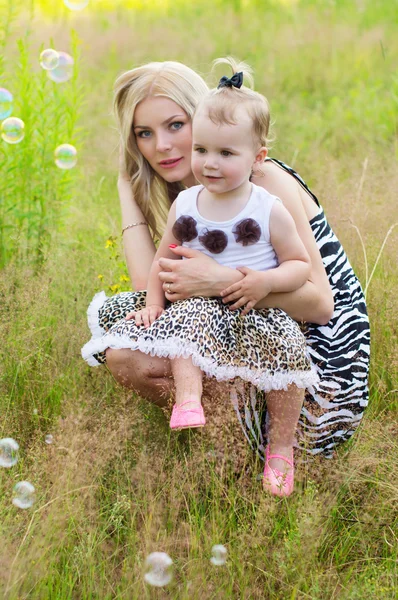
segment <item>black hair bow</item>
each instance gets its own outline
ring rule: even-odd
[[[233,88],[231,87],[241,88],[241,87],[243,83],[243,72],[239,72],[234,74],[231,78],[224,76],[220,79],[217,89],[224,87],[228,87]]]

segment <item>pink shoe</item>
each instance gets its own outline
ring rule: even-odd
[[[188,400],[179,405],[174,404],[170,422],[170,428],[176,430],[188,428],[194,428],[203,427],[206,422],[202,405],[197,401]],[[195,401],[196,406],[191,409],[181,409],[186,404],[194,404]]]
[[[263,478],[263,485],[264,489],[272,494],[281,497],[285,497],[290,496],[293,491],[294,485],[294,474],[293,451],[290,459],[279,454],[269,454],[269,444],[266,449],[266,460]],[[278,458],[283,460],[289,464],[292,468],[287,473],[283,473],[276,469],[271,468],[269,465],[269,460],[273,458]]]

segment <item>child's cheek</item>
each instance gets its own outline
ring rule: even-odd
[[[199,158],[194,154],[192,155],[191,166],[192,170],[195,177],[197,178],[201,176],[202,171],[200,158]]]

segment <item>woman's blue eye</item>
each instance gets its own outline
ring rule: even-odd
[[[179,122],[172,122],[170,126],[171,129],[176,131],[177,130],[181,129],[184,124],[185,123]]]
[[[147,130],[143,130],[138,133],[138,137],[141,138],[146,138],[150,137],[151,133],[151,132]]]

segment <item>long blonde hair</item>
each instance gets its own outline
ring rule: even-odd
[[[138,149],[133,128],[133,122],[135,110],[139,102],[150,96],[161,96],[172,100],[182,108],[191,119],[199,100],[208,92],[208,88],[201,76],[188,67],[178,62],[168,61],[166,62],[154,62],[135,68],[124,73],[117,78],[114,88],[114,110],[118,122],[126,172],[130,179],[135,200],[141,209],[148,224],[153,237],[161,236],[171,204],[184,186],[179,182],[168,183],[154,171]]]

